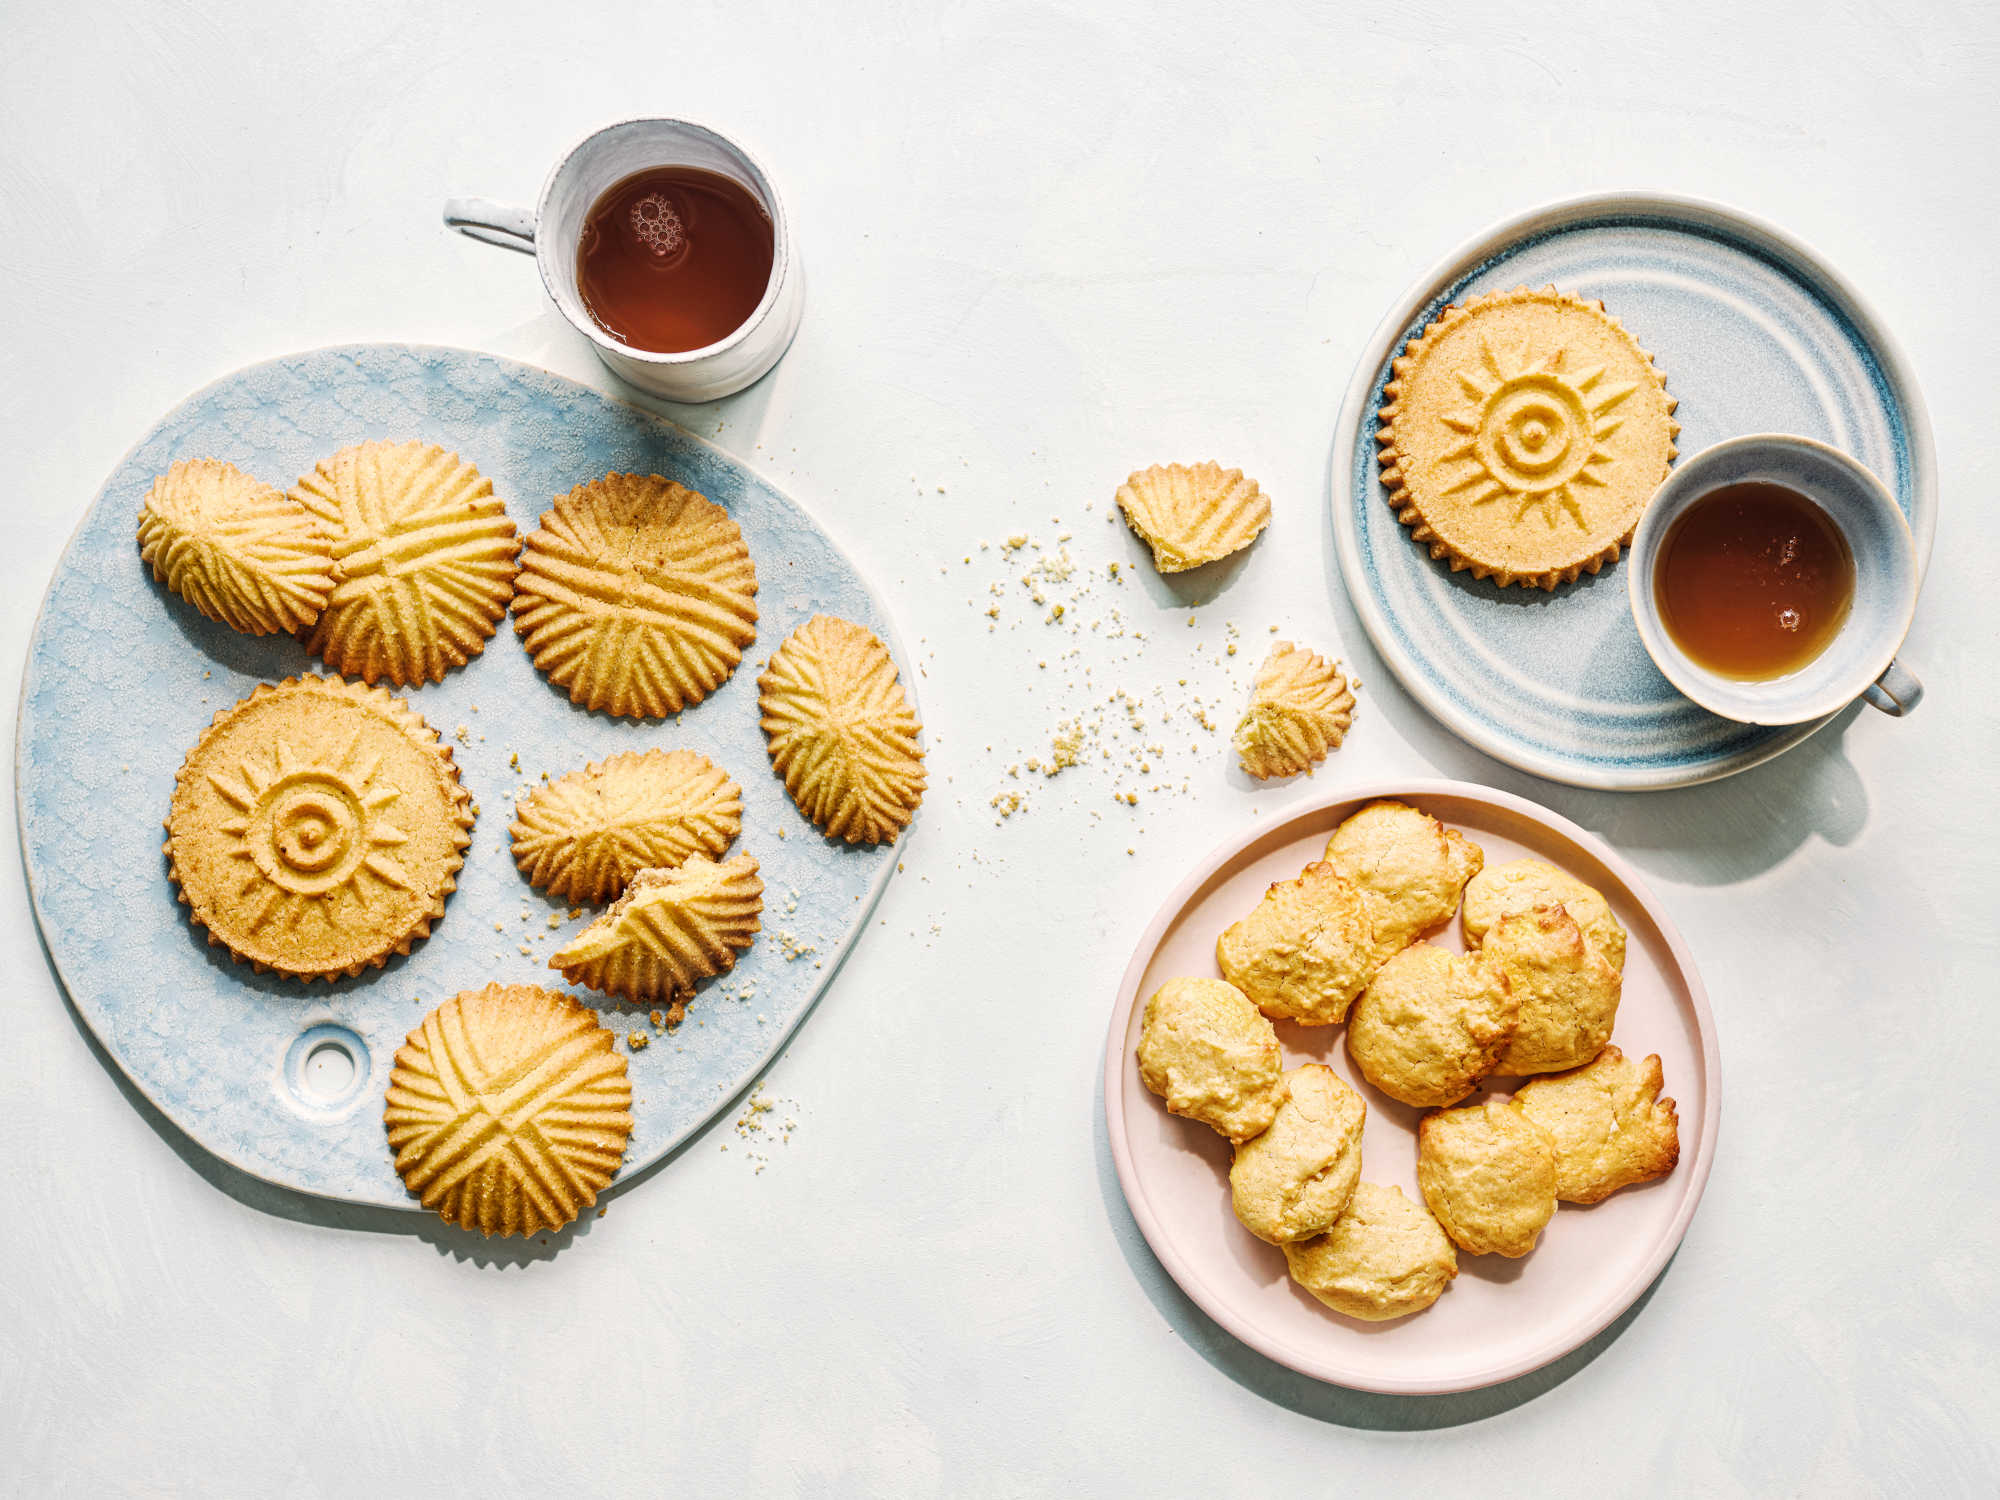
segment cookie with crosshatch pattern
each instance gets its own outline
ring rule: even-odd
[[[720,864],[696,854],[674,869],[640,870],[615,903],[550,957],[548,963],[570,981],[629,1002],[667,1005],[669,1024],[678,1024],[698,982],[732,969],[738,953],[749,948],[761,926],[763,884],[755,858],[741,854]]]
[[[257,687],[248,697],[216,714],[179,770],[166,825],[169,873],[194,921],[239,960],[300,979],[349,977],[407,951],[442,915],[470,840],[473,817],[450,750],[408,704],[381,689],[332,677],[303,676]]]
[[[757,575],[739,526],[726,512],[703,496],[659,475],[611,473],[557,498],[526,543],[514,613],[515,627],[536,667],[581,707],[626,717],[663,717],[702,700],[729,679],[755,635]]]
[[[799,809],[829,835],[854,843],[890,842],[910,823],[927,784],[918,720],[903,691],[894,661],[883,642],[868,628],[830,615],[816,615],[788,636],[759,678],[761,721],[773,765]]]
[[[560,1228],[576,1217],[616,1177],[633,1124],[627,1063],[594,1012],[571,997],[538,986],[494,984],[455,995],[430,1012],[397,1052],[385,1100],[384,1123],[397,1171],[412,1195],[449,1222],[487,1235],[527,1235]]]
[[[561,899],[580,904],[596,904],[616,898],[641,869],[674,867],[696,853],[719,859],[741,829],[741,787],[704,756],[685,748],[616,754],[547,784],[520,802],[511,828],[516,865],[531,884]]]
[[[480,653],[495,631],[513,593],[518,543],[515,528],[489,481],[475,466],[433,443],[369,441],[342,449],[299,480],[292,494],[331,535],[338,582],[305,641],[306,649],[343,674],[403,686],[435,681]]]

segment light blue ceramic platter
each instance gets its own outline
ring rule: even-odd
[[[766,1066],[827,984],[895,868],[898,850],[831,844],[800,816],[771,770],[757,716],[754,664],[817,611],[866,623],[889,643],[914,698],[913,673],[886,611],[842,551],[800,506],[729,456],[665,422],[568,380],[501,358],[442,348],[364,344],[293,355],[234,373],[188,399],[138,444],[99,493],[59,563],[30,646],[18,728],[17,799],[26,871],[44,939],[77,1010],[144,1094],[205,1149],[259,1178],[332,1199],[411,1208],[387,1151],[379,1106],[396,1048],[431,1003],[494,980],[562,985],[545,957],[593,914],[549,928],[557,911],[516,873],[507,836],[515,787],[624,749],[688,746],[710,757],[743,785],[742,849],[757,856],[766,885],[765,931],[726,980],[705,987],[676,1035],[630,1057],[636,1122],[622,1174],[627,1180],[706,1123]],[[508,623],[468,667],[406,696],[451,745],[480,813],[457,890],[429,938],[385,968],[327,986],[252,974],[190,924],[166,876],[162,827],[179,763],[213,716],[263,682],[322,668],[290,637],[250,638],[208,621],[151,579],[134,542],[136,513],[153,477],[177,457],[216,456],[283,487],[341,446],[366,438],[436,441],[479,464],[525,535],[554,496],[607,471],[663,472],[721,503],[741,525],[760,576],[758,641],[727,685],[673,721],[624,721],[578,710],[535,671]],[[645,1024],[644,1013],[579,992],[619,1034]],[[328,1044],[359,1063],[346,1087],[328,1086],[342,1072]],[[779,930],[810,952],[788,960]]]
[[[1340,414],[1331,464],[1331,516],[1345,587],[1373,643],[1408,691],[1457,734],[1498,759],[1549,779],[1606,790],[1685,786],[1740,771],[1796,744],[1826,721],[1783,727],[1746,726],[1711,715],[1680,696],[1647,657],[1629,612],[1623,560],[1554,591],[1499,587],[1433,560],[1398,521],[1378,478],[1376,422],[1392,358],[1449,303],[1480,292],[1548,284],[1602,300],[1650,352],[1676,400],[1683,456],[1740,433],[1785,431],[1846,449],[1882,479],[1907,515],[1921,561],[1927,561],[1936,521],[1935,461],[1927,411],[1900,352],[1856,294],[1810,250],[1769,227],[1716,204],[1625,193],[1568,202],[1530,213],[1482,234],[1427,275],[1383,321],[1362,358]]]

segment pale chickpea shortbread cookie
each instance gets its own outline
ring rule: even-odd
[[[732,969],[738,953],[749,948],[760,928],[763,886],[755,859],[745,853],[720,864],[696,854],[672,870],[650,869],[635,874],[620,899],[547,960],[570,981],[634,1003],[666,1005],[670,1024],[679,1024],[697,982]]]
[[[1235,729],[1233,743],[1244,771],[1258,780],[1307,773],[1332,750],[1339,748],[1351,723],[1355,698],[1337,664],[1288,641],[1277,641],[1257,674],[1248,708]]]
[[[395,1055],[383,1117],[396,1168],[411,1193],[449,1222],[490,1235],[529,1235],[563,1226],[594,1201],[619,1170],[633,1122],[626,1062],[594,1012],[571,997],[537,986],[492,984],[453,996],[428,1014]]]
[[[1142,1081],[1165,1101],[1170,1113],[1201,1121],[1237,1143],[1257,1135],[1270,1125],[1285,1095],[1280,1048],[1272,1024],[1232,984],[1210,978],[1178,978],[1167,981],[1147,1000],[1137,1054]]]
[[[1457,1274],[1457,1256],[1453,1245],[1433,1216],[1421,1205],[1408,1199],[1398,1187],[1361,1182],[1341,1217],[1326,1234],[1282,1246],[1293,1279],[1326,1306],[1346,1315],[1369,1321],[1384,1321],[1413,1314],[1431,1306]]]
[[[531,884],[562,900],[591,905],[616,898],[641,868],[672,868],[696,853],[719,859],[741,829],[741,788],[704,756],[687,749],[619,753],[543,785],[517,805],[512,847],[517,866]]]
[[[1424,1108],[1451,1105],[1464,1098],[1495,1066],[1515,1026],[1519,1005],[1499,967],[1482,954],[1458,955],[1428,943],[1417,943],[1389,959],[1355,1003],[1348,1018],[1347,1047],[1368,1082],[1402,1102]]]
[[[1130,475],[1115,497],[1133,530],[1151,547],[1156,569],[1163,574],[1182,571],[1221,559],[1249,545],[1270,520],[1271,506],[1254,480],[1247,480],[1240,469],[1225,470],[1213,461],[1192,465],[1157,465]]]
[[[1623,971],[1627,936],[1600,892],[1557,867],[1539,859],[1525,858],[1480,870],[1465,887],[1463,909],[1463,923],[1467,939],[1474,943],[1482,942],[1488,929],[1502,917],[1551,904],[1562,904],[1590,942],[1613,968]]]
[[[927,784],[919,721],[904,692],[894,660],[883,641],[866,627],[832,616],[817,614],[787,637],[758,678],[761,721],[772,763],[798,808],[829,835],[854,843],[891,842],[911,822]]]
[[[1307,1238],[1330,1230],[1348,1205],[1359,1179],[1366,1106],[1360,1095],[1327,1066],[1308,1063],[1285,1074],[1286,1096],[1270,1126],[1261,1134],[1237,1146],[1230,1174],[1232,1202],[1238,1218],[1252,1233],[1274,1245]]]
[[[1294,880],[1273,884],[1252,912],[1226,929],[1217,942],[1217,960],[1222,973],[1267,1016],[1322,1026],[1343,1021],[1352,1002],[1373,976],[1372,931],[1360,891],[1323,861],[1310,865]]]
[[[1568,1073],[1532,1080],[1515,1094],[1513,1102],[1553,1140],[1557,1166],[1557,1197],[1566,1202],[1597,1203],[1621,1187],[1666,1175],[1678,1164],[1679,1146],[1675,1100],[1658,1098],[1664,1080],[1659,1056],[1651,1054],[1642,1061],[1628,1060],[1616,1046],[1607,1046],[1591,1063]]]
[[[1434,557],[1504,586],[1519,583],[1550,589],[1616,560],[1675,455],[1675,405],[1648,353],[1601,303],[1556,290],[1520,288],[1473,297],[1443,310],[1396,358],[1378,418],[1380,477],[1399,518]]]
[[[175,462],[153,484],[139,514],[137,534],[142,558],[157,579],[208,617],[249,635],[291,632],[311,624],[325,606],[336,582],[331,538],[312,513],[291,497],[222,461],[208,458]]]
[[[433,443],[370,441],[342,449],[299,480],[291,494],[331,536],[337,583],[305,640],[306,648],[341,673],[403,686],[438,680],[483,651],[513,597],[519,541],[503,504],[477,466]]]
[[[1429,815],[1398,801],[1372,802],[1347,818],[1331,836],[1323,859],[1362,891],[1375,937],[1375,961],[1382,962],[1457,911],[1461,891],[1485,861],[1482,850],[1456,830],[1449,829]]]
[[[1426,1203],[1454,1244],[1469,1254],[1497,1253],[1515,1259],[1528,1253],[1555,1210],[1557,1180],[1554,1148],[1549,1136],[1513,1102],[1490,1101],[1485,1104],[1438,1111],[1421,1120],[1418,1133],[1418,1182]]]
[[[1479,951],[1503,972],[1520,1008],[1515,1026],[1494,1070],[1507,1076],[1564,1071],[1581,1066],[1595,1057],[1611,1036],[1623,986],[1620,973],[1587,943],[1581,929],[1561,905],[1505,916],[1487,930]]]

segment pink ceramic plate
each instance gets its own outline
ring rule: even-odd
[[[1343,789],[1221,848],[1172,893],[1145,932],[1122,981],[1106,1044],[1105,1101],[1110,1144],[1124,1195],[1155,1255],[1184,1291],[1225,1329],[1266,1356],[1306,1375],[1359,1389],[1414,1395],[1463,1391],[1518,1377],[1569,1353],[1614,1321],[1658,1275],[1685,1233],[1710,1171],[1719,1119],[1719,1062],[1712,1018],[1693,959],[1663,909],[1630,866],[1588,832],[1526,799],[1468,783],[1435,779]],[[1382,796],[1405,800],[1463,832],[1481,846],[1490,865],[1529,855],[1546,859],[1600,889],[1629,933],[1623,996],[1612,1041],[1631,1057],[1658,1053],[1680,1118],[1681,1161],[1664,1180],[1625,1189],[1592,1208],[1562,1204],[1532,1254],[1518,1261],[1461,1255],[1459,1275],[1435,1306],[1410,1318],[1373,1325],[1332,1312],[1290,1282],[1283,1253],[1248,1234],[1231,1213],[1227,1187],[1229,1144],[1205,1126],[1171,1116],[1140,1080],[1135,1060],[1144,997],[1172,976],[1215,976],[1214,942],[1266,889],[1319,857],[1333,828],[1363,803]],[[1326,1062],[1363,1092],[1369,1110],[1364,1142],[1363,1180],[1399,1186],[1415,1200],[1415,1125],[1421,1114],[1368,1086],[1346,1055],[1343,1027],[1309,1028],[1279,1024],[1287,1064]],[[1429,939],[1453,950],[1464,946],[1456,917]]]

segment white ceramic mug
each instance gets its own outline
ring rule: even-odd
[[[1860,696],[1895,717],[1909,713],[1922,697],[1922,684],[1896,657],[1913,619],[1920,580],[1914,543],[1899,505],[1877,477],[1848,454],[1812,439],[1784,434],[1756,434],[1723,441],[1685,460],[1663,481],[1638,522],[1626,562],[1628,593],[1642,643],[1662,673],[1686,696],[1716,714],[1746,723],[1780,725],[1806,722],[1836,712]],[[1723,676],[1697,664],[1673,641],[1661,618],[1654,585],[1662,544],[1671,527],[1695,502],[1725,485],[1759,482],[1779,485],[1804,495],[1821,509],[1844,536],[1855,566],[1854,590],[1847,619],[1819,655],[1796,671],[1773,679],[1752,682]]]
[[[444,209],[444,223],[477,240],[534,255],[547,293],[563,316],[584,335],[613,374],[644,391],[674,401],[705,402],[740,391],[767,373],[789,347],[802,317],[803,275],[784,203],[765,170],[744,148],[705,126],[669,117],[626,120],[595,131],[570,148],[550,171],[534,210],[470,198],[449,199]],[[577,250],[585,217],[604,191],[637,172],[668,165],[697,167],[731,178],[758,198],[773,225],[773,267],[763,298],[743,324],[715,344],[684,352],[664,353],[634,348],[611,335],[590,316],[577,287]]]

